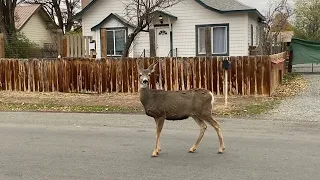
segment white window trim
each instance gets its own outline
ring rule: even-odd
[[[227,28],[229,27],[225,26],[221,25],[223,26],[215,26],[211,27],[211,51],[213,55],[216,54],[227,54],[228,50],[227,47],[228,49],[228,42],[227,33],[228,29]],[[225,49],[226,51],[224,52],[214,53],[213,48],[214,48],[213,39],[213,29],[218,27],[224,27],[225,29]]]
[[[124,27],[123,29],[121,28],[119,29],[107,29],[106,32],[111,32],[112,30],[113,34],[113,42],[114,40],[113,44],[114,48],[113,46],[113,52],[114,50],[113,54],[108,54],[108,53],[107,51],[107,56],[119,56],[119,57],[123,55],[116,55],[116,51],[115,53],[116,49],[116,43],[115,32],[121,30],[123,30],[125,34],[125,44],[127,40],[126,34],[126,30]]]
[[[200,29],[204,29],[205,31],[205,27],[198,27],[198,38],[197,36],[198,40],[198,54],[202,55],[207,53],[205,52],[207,51],[201,52],[200,53],[200,48],[201,50],[200,45]]]

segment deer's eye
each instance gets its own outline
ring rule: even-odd
[[[139,74],[140,78],[142,75],[143,74]]]
[[[150,74],[149,72],[148,76],[152,75]]]

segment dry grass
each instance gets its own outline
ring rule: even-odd
[[[107,112],[136,113],[144,113],[143,108],[139,100],[139,94],[135,93],[126,93],[94,94],[62,93],[54,92],[56,93],[45,93],[23,92],[0,91],[0,111],[53,111],[76,112]],[[227,106],[224,105],[224,97],[215,97],[216,101],[214,108],[214,114],[220,116],[242,116],[262,113],[274,107],[279,101],[279,99],[295,95],[306,87],[307,83],[300,75],[294,74],[285,76],[283,85],[279,86],[272,97],[258,96],[259,97],[249,96],[244,97],[240,96],[229,96]]]
[[[295,95],[300,92],[306,88],[308,84],[307,82],[300,74],[292,73],[293,74],[288,74],[284,76],[282,85],[277,87],[277,88],[273,94],[272,96],[275,97],[282,98],[291,97]]]

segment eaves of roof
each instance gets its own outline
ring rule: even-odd
[[[221,10],[213,7],[206,4],[200,0],[194,0],[198,3],[205,8],[219,13],[231,13],[242,12],[246,12],[251,13],[249,12],[257,13],[259,17],[263,20],[265,20],[265,17],[256,9],[248,9],[230,10]],[[81,19],[81,18],[95,3],[99,1],[100,0],[92,0],[89,4],[73,17],[73,19]]]

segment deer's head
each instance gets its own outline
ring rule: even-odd
[[[139,75],[139,80],[140,88],[149,88],[150,78],[151,72],[152,74],[155,70],[155,68],[158,62],[156,62],[152,64],[146,69],[144,69],[143,64],[142,66],[139,62],[139,67],[138,71]]]

